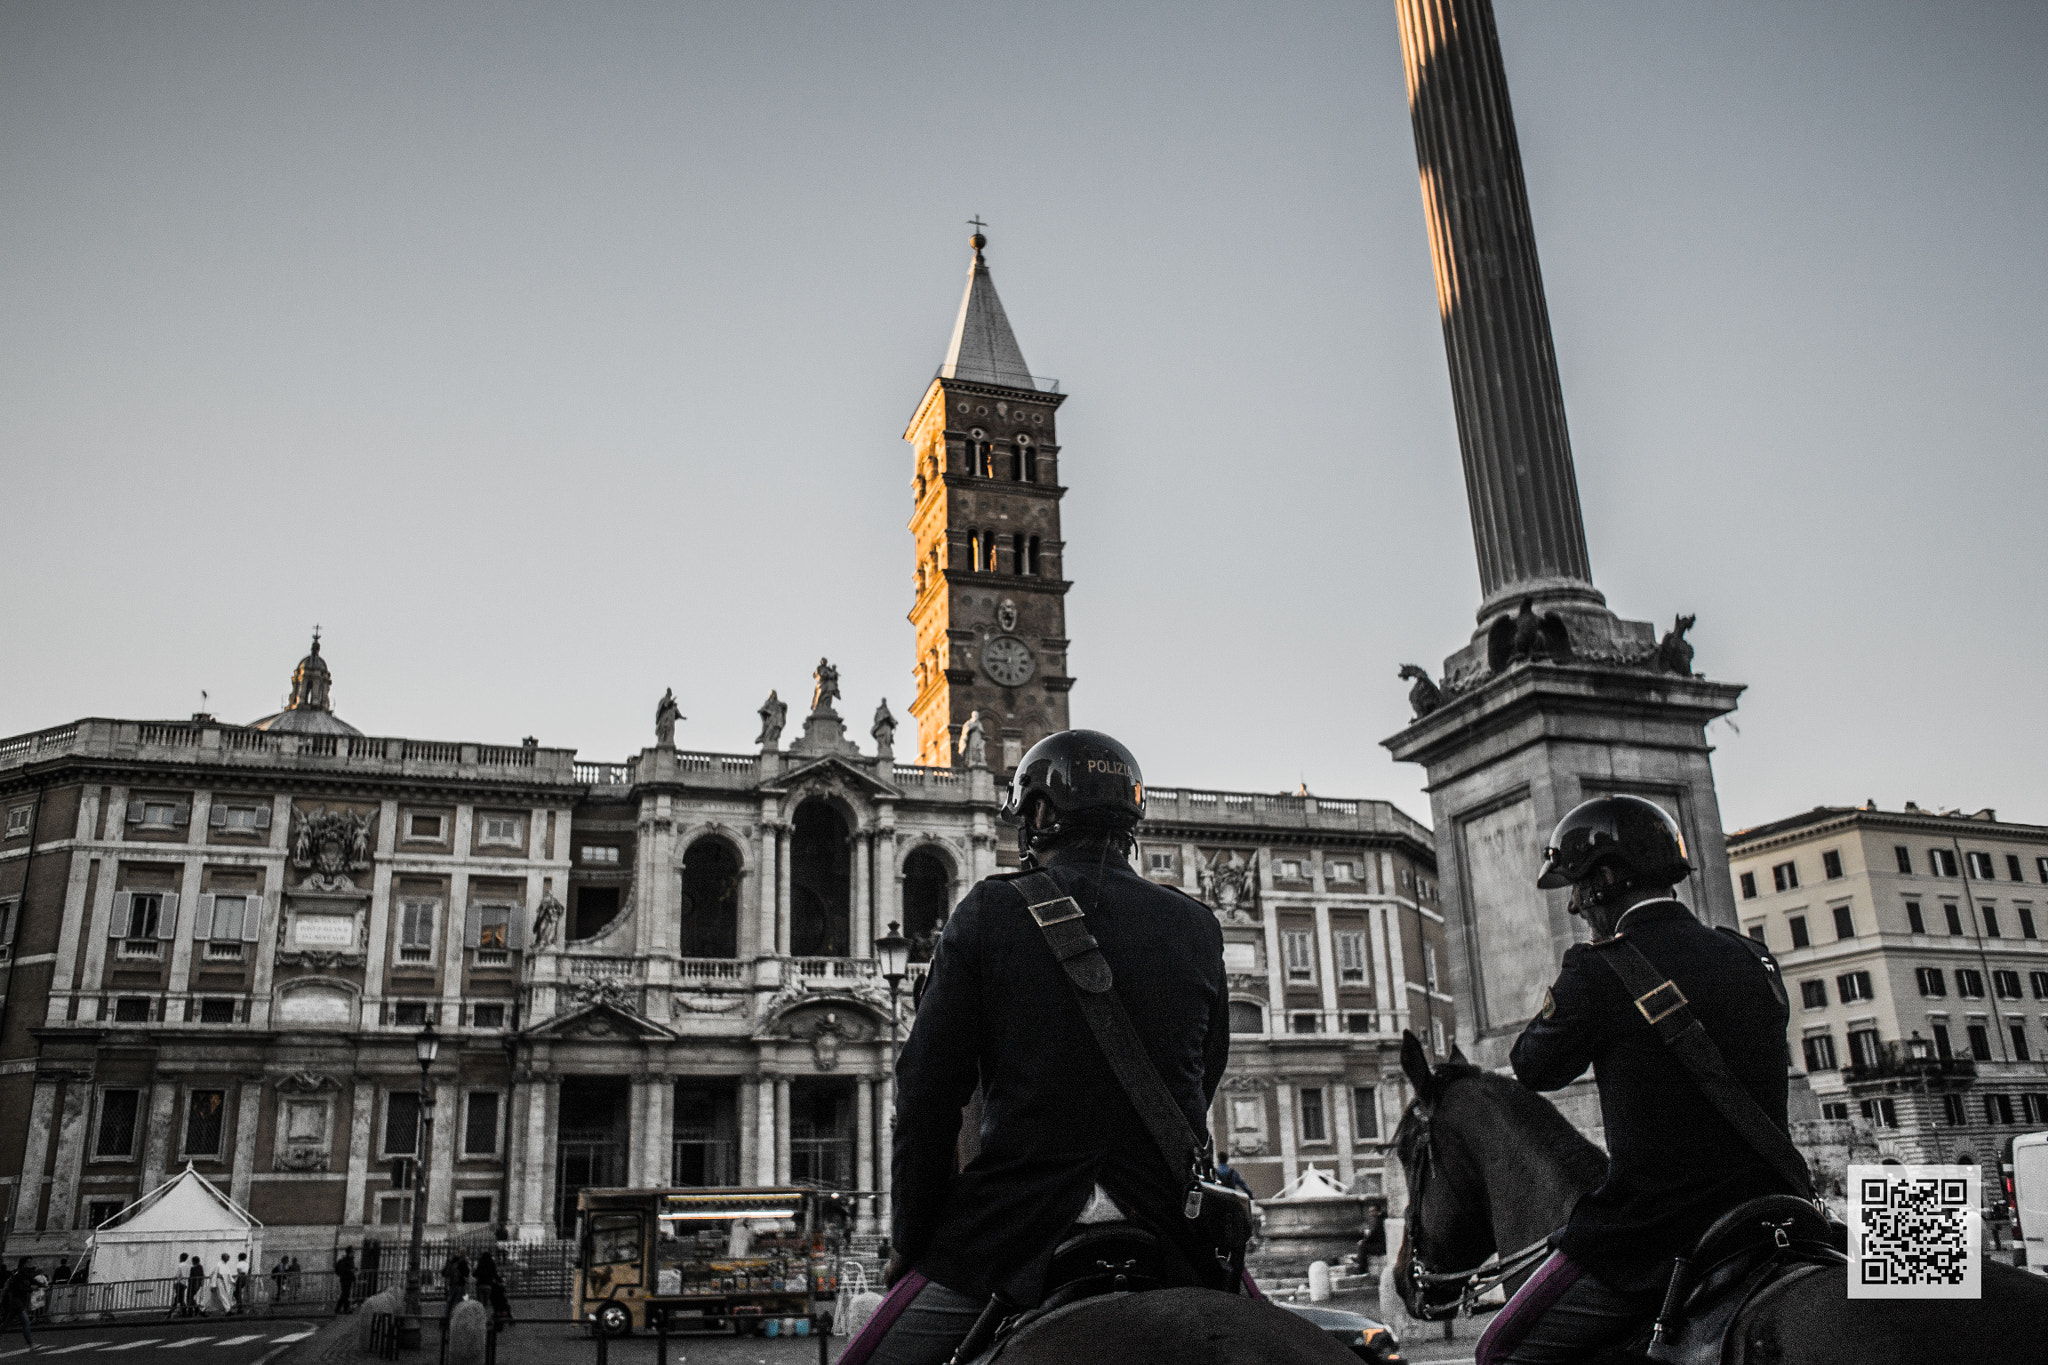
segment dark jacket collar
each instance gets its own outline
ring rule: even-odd
[[[1106,871],[1129,868],[1125,857],[1112,846],[1104,857],[1104,847],[1101,843],[1083,844],[1068,843],[1039,856],[1037,861],[1044,866],[1093,870],[1099,867]]]
[[[1632,927],[1639,927],[1651,923],[1669,922],[1676,919],[1693,918],[1691,910],[1675,898],[1663,898],[1640,903],[1625,912],[1617,923],[1617,932],[1623,932]]]

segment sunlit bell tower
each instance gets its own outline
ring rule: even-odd
[[[904,435],[913,452],[911,530],[916,548],[910,621],[916,630],[913,714],[919,726],[919,764],[965,766],[961,730],[979,712],[989,768],[1006,775],[1037,739],[1068,727],[1068,676],[1060,508],[1056,411],[1063,399],[1055,381],[1030,375],[996,292],[983,252],[988,240],[978,231],[971,239],[973,258],[949,349]]]

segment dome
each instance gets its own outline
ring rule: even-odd
[[[292,675],[290,701],[284,710],[251,723],[252,728],[278,733],[343,736],[360,736],[362,732],[333,715],[331,707],[331,671],[321,656],[319,634],[316,626],[309,653],[299,662]]]

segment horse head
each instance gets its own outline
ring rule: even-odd
[[[1407,1108],[1395,1133],[1395,1147],[1406,1177],[1409,1196],[1402,1241],[1394,1266],[1395,1285],[1412,1317],[1427,1321],[1454,1314],[1464,1293],[1465,1277],[1455,1273],[1480,1266],[1497,1248],[1485,1190],[1471,1156],[1452,1124],[1432,1123],[1445,1115],[1447,1095],[1456,1081],[1481,1074],[1457,1052],[1442,1067],[1432,1067],[1417,1036],[1404,1031],[1401,1065],[1417,1095]]]

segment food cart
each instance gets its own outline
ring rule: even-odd
[[[833,1262],[828,1258],[823,1203],[839,1196],[798,1187],[585,1189],[578,1197],[578,1262],[572,1288],[573,1318],[614,1337],[659,1326],[671,1332],[748,1332],[806,1335],[822,1330],[818,1317],[820,1296],[829,1304],[837,1286]]]

